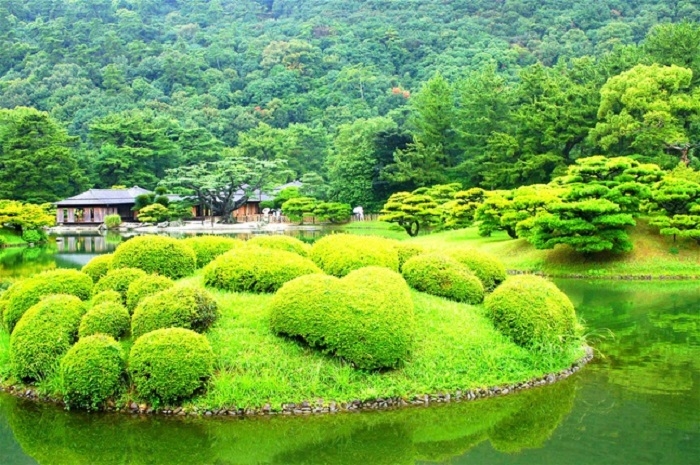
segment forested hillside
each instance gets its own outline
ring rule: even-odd
[[[376,208],[394,191],[443,182],[459,181],[464,187],[507,188],[551,179],[578,158],[596,154],[632,156],[671,168],[681,160],[697,164],[695,145],[700,141],[700,1],[628,0],[585,1],[543,0],[260,0],[0,0],[0,109],[0,174],[0,198],[49,202],[91,186],[138,185],[153,189],[169,169],[238,156],[264,160],[287,160],[289,169],[278,181],[302,178],[321,182],[329,199]]]

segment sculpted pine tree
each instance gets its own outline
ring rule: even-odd
[[[661,234],[668,235],[683,237],[688,237],[700,242],[700,184],[686,179],[669,177],[652,186],[650,198],[646,202],[645,209],[649,214],[653,215],[650,224],[659,227]]]
[[[440,215],[437,202],[430,196],[424,193],[427,189],[423,188],[417,190],[412,193],[405,192],[401,192],[394,194],[389,198],[381,212],[380,221],[393,222],[398,224],[403,227],[410,236],[415,236],[419,234],[420,229],[432,226],[439,223]]]

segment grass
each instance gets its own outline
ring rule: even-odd
[[[13,230],[5,228],[0,228],[0,244],[3,244],[7,246],[20,246],[28,244],[23,240],[20,234]]]
[[[403,228],[395,224],[379,221],[355,221],[336,228],[339,231],[357,235],[365,235],[378,236],[392,239],[403,240],[410,237]]]

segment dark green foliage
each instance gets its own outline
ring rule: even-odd
[[[44,297],[53,294],[63,294],[75,296],[82,300],[89,299],[93,286],[93,282],[87,274],[75,270],[59,269],[41,273],[33,277],[15,284],[8,292],[7,305],[3,314],[3,322],[8,332],[12,332],[15,326],[25,312]]]
[[[322,237],[312,245],[310,257],[323,271],[334,276],[342,277],[354,270],[368,266],[382,266],[398,272],[399,265],[398,254],[391,241],[383,238],[340,234],[335,234]]]
[[[247,244],[273,249],[286,251],[295,253],[303,257],[308,257],[311,247],[311,246],[294,237],[283,235],[259,235],[249,240]]]
[[[145,271],[135,268],[120,268],[118,269],[112,269],[95,284],[93,291],[95,295],[103,291],[110,290],[118,292],[122,298],[122,303],[126,305],[127,293],[128,289],[131,283],[147,275]]]
[[[490,292],[507,278],[506,270],[502,262],[495,256],[489,253],[474,249],[466,248],[449,248],[443,252],[453,259],[465,266],[474,273],[481,282],[486,292]]]
[[[313,216],[317,203],[316,199],[308,197],[295,197],[286,201],[282,206],[282,213],[293,221],[298,221],[301,225],[305,217]]]
[[[334,202],[321,202],[316,204],[313,213],[316,218],[320,221],[327,221],[333,223],[342,223],[348,221],[352,214],[352,209],[350,205],[346,203]]]
[[[104,334],[112,337],[118,339],[129,331],[130,323],[130,316],[128,311],[121,303],[107,301],[92,306],[82,318],[79,326],[78,333],[80,338],[97,334]]]
[[[169,288],[174,285],[174,281],[166,277],[158,275],[146,275],[130,283],[126,293],[126,305],[130,313],[132,313],[141,300],[148,296]]]
[[[403,266],[409,259],[413,257],[421,254],[425,252],[425,250],[422,246],[405,242],[397,242],[393,244],[397,252],[399,261],[399,266],[398,271],[401,271]]]
[[[90,305],[95,306],[107,302],[114,302],[119,304],[123,304],[123,298],[121,294],[117,291],[113,290],[105,290],[98,293],[94,295],[90,301]]]
[[[220,256],[204,268],[203,273],[204,281],[207,286],[238,292],[253,292],[260,293],[277,291],[284,283],[300,276],[308,274],[321,273],[317,266],[310,260],[291,252],[255,246],[248,246],[242,248],[234,249]]]
[[[22,239],[29,244],[37,244],[41,242],[46,242],[46,234],[39,230],[27,229],[22,232]]]
[[[413,288],[419,291],[461,302],[472,304],[477,304],[483,301],[484,295],[484,287],[479,279],[466,267],[450,257],[439,254],[425,254],[413,257],[406,262],[402,269],[402,274],[408,284]]]
[[[217,319],[220,313],[216,302],[209,292],[198,287],[178,285],[144,298],[135,309],[131,322],[131,332],[133,337],[137,338],[144,334],[157,329],[172,327],[179,327],[193,330],[201,333],[207,330]]]
[[[194,252],[185,242],[167,237],[150,235],[135,237],[121,244],[114,253],[112,268],[137,268],[149,273],[159,274],[173,279],[177,279],[191,275],[196,267],[196,256]]]
[[[112,264],[113,254],[102,254],[104,255],[99,255],[91,259],[87,264],[82,267],[81,271],[89,275],[96,284],[110,269]]]
[[[12,373],[19,379],[26,380],[40,380],[53,372],[57,368],[59,360],[69,349],[76,340],[80,320],[85,310],[85,306],[77,297],[65,295],[56,295],[47,297],[29,309],[18,322],[10,338],[10,361]]]
[[[215,357],[207,338],[190,330],[179,328],[168,328],[153,331],[138,338],[131,349],[129,357],[129,373],[138,394],[145,399],[167,403],[188,398],[205,386],[206,381],[213,373]]]
[[[271,306],[271,326],[273,331],[282,334],[301,337],[309,344],[347,360],[361,369],[395,368],[409,356],[413,342],[414,326],[413,304],[408,286],[400,275],[386,268],[366,267],[352,272],[342,279],[321,275],[303,276],[287,283],[275,294]]]
[[[244,243],[237,239],[229,237],[209,235],[199,236],[189,237],[183,240],[195,253],[197,260],[197,267],[201,268],[205,266],[220,255],[234,248],[242,246]]]
[[[124,354],[120,345],[110,336],[103,334],[98,334],[80,339],[66,354],[61,360],[60,369],[63,382],[63,398],[68,406],[82,408],[90,410],[98,409],[105,401],[117,394],[122,384],[126,366]]]
[[[530,275],[520,275],[508,279],[484,300],[488,314],[496,328],[520,346],[537,350],[561,350],[576,342],[580,336],[580,330],[573,305],[566,295],[551,282],[541,277]]]

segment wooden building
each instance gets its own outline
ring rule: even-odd
[[[112,214],[119,214],[123,221],[137,221],[137,212],[132,211],[137,195],[153,193],[148,190],[135,186],[129,189],[92,189],[56,203],[56,224],[102,224],[106,216]]]

